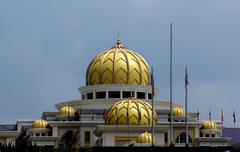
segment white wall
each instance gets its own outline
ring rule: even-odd
[[[115,139],[115,137],[123,136],[127,137],[127,136],[131,137],[132,136],[137,137],[142,133],[113,133],[105,132],[105,134],[104,132],[102,136],[103,140],[103,146],[116,146]],[[155,141],[156,141],[155,145],[158,146],[164,146],[164,133],[155,133]]]

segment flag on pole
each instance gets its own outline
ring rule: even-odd
[[[211,120],[211,109],[209,112],[209,120]]]
[[[187,87],[189,83],[188,79],[187,66],[185,68],[185,92],[186,94],[184,95],[187,95],[187,90],[188,92]]]
[[[233,118],[235,124],[236,122],[236,114],[234,109],[233,114]]]
[[[223,108],[221,111],[221,120],[223,123],[224,119]]]
[[[189,83],[188,79],[187,66],[185,68],[185,129],[186,135],[185,133],[186,142],[186,146],[187,148],[189,143],[188,132],[188,125],[187,112],[188,114],[187,102],[188,92],[187,87]]]
[[[152,98],[154,98],[155,94],[154,84],[154,80],[153,71],[153,66],[151,69],[151,77],[152,91]]]

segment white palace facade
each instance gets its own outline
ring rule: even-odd
[[[52,145],[57,147],[61,141],[62,136],[68,131],[79,132],[79,145],[82,147],[105,146],[152,146],[152,139],[155,146],[169,146],[170,142],[170,108],[169,101],[154,100],[154,110],[152,110],[151,102],[152,98],[151,70],[145,59],[140,55],[122,45],[119,38],[116,43],[112,48],[97,55],[90,63],[86,72],[86,85],[79,88],[81,94],[81,98],[73,101],[68,101],[56,104],[57,111],[51,112],[43,112],[41,118],[36,120],[19,120],[13,125],[0,124],[0,143],[5,144],[14,144],[19,135],[29,136],[30,143],[41,146],[46,145]],[[199,112],[187,112],[189,140],[189,146],[229,146],[229,142],[230,138],[222,136],[222,130],[223,126],[218,122],[211,120],[199,121]],[[173,102],[173,144],[176,146],[185,146],[186,139],[185,136],[185,111],[183,106]],[[152,137],[151,131],[152,121],[154,126],[154,137]],[[152,119],[152,111],[154,112]]]

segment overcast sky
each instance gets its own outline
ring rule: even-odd
[[[240,103],[239,99],[240,91],[240,58],[240,0],[234,0],[155,0],[90,0],[86,1],[74,0],[63,1],[59,0],[43,0],[39,1],[33,0],[0,0],[0,7],[0,123],[14,123],[19,119],[35,119],[41,117],[42,111],[56,111],[55,104],[61,102],[80,98],[79,87],[85,85],[85,74],[87,66],[92,58],[101,52],[110,48],[115,44],[118,31],[120,31],[120,36],[123,44],[130,49],[134,50],[143,56],[154,69],[156,87],[158,88],[157,99],[169,100],[169,24],[173,21],[173,100],[177,103],[184,104],[184,67],[188,64],[189,72],[189,111],[195,111],[199,108],[201,121],[208,118],[208,110],[212,110],[212,119],[220,120],[220,111],[224,109],[224,123],[229,127],[233,126],[233,120],[232,113],[235,108],[237,119],[237,126],[240,127]]]

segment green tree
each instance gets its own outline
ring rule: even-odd
[[[29,141],[30,135],[26,135],[26,131],[23,131],[18,137],[16,140],[16,141],[15,145],[17,150],[22,151],[27,151],[28,148],[31,144],[30,139]]]
[[[75,131],[71,130],[69,130],[63,134],[61,138],[59,147],[58,148],[58,152],[69,152],[75,151],[77,150],[76,146],[77,148],[77,144],[79,140],[79,130]]]

